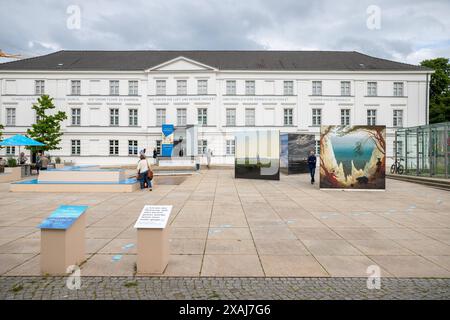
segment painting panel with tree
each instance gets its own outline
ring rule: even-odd
[[[350,189],[385,190],[386,141],[386,126],[321,126],[320,153],[320,188],[327,189]]]

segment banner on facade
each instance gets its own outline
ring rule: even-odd
[[[161,151],[161,155],[164,157],[171,157],[172,155],[173,146],[174,138],[174,125],[172,124],[163,124],[162,127],[162,136]]]

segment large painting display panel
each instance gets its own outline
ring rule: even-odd
[[[236,133],[235,140],[235,178],[260,179],[275,180],[279,180],[280,162],[280,140],[279,131],[263,130],[265,131],[255,131]]]
[[[176,127],[174,128],[173,139],[173,148],[172,152],[171,157],[182,157],[186,156],[186,146],[187,142],[186,127]]]
[[[314,135],[294,133],[282,133],[280,136],[280,166],[281,172],[288,174],[305,173],[309,172],[307,163],[307,159],[310,151],[315,151],[315,139]]]
[[[289,159],[288,174],[305,173],[309,172],[307,162],[308,157],[310,152],[315,150],[315,139],[314,135],[300,134],[289,134],[289,139],[288,143],[289,145],[288,149],[289,155]]]
[[[345,189],[350,189],[385,190],[386,140],[385,136],[386,132],[385,126],[321,126],[320,153],[320,188]]]
[[[288,159],[289,153],[289,149],[288,151],[289,145],[289,134],[287,133],[282,133],[284,134],[280,134],[280,168],[281,172],[286,173],[288,173],[289,163],[289,157]]]

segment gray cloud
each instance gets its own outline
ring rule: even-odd
[[[248,0],[244,1],[230,0],[178,0],[80,1],[70,0],[16,1],[0,0],[0,48],[7,53],[19,53],[25,56],[35,56],[62,49],[97,50],[176,49],[281,49],[350,50],[354,50],[384,58],[417,64],[422,59],[438,56],[450,56],[450,1],[388,0],[370,1],[341,1],[321,0],[311,1],[287,0],[266,1]],[[373,3],[381,8],[381,29],[369,30],[366,25],[367,15],[366,8]],[[78,5],[81,10],[81,30],[70,30],[65,26],[69,15],[66,11],[69,5]]]

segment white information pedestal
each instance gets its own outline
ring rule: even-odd
[[[139,217],[134,226],[137,230],[137,272],[140,274],[162,274],[166,268],[169,260],[169,227],[167,224],[172,209],[171,205],[167,206],[145,205]]]

